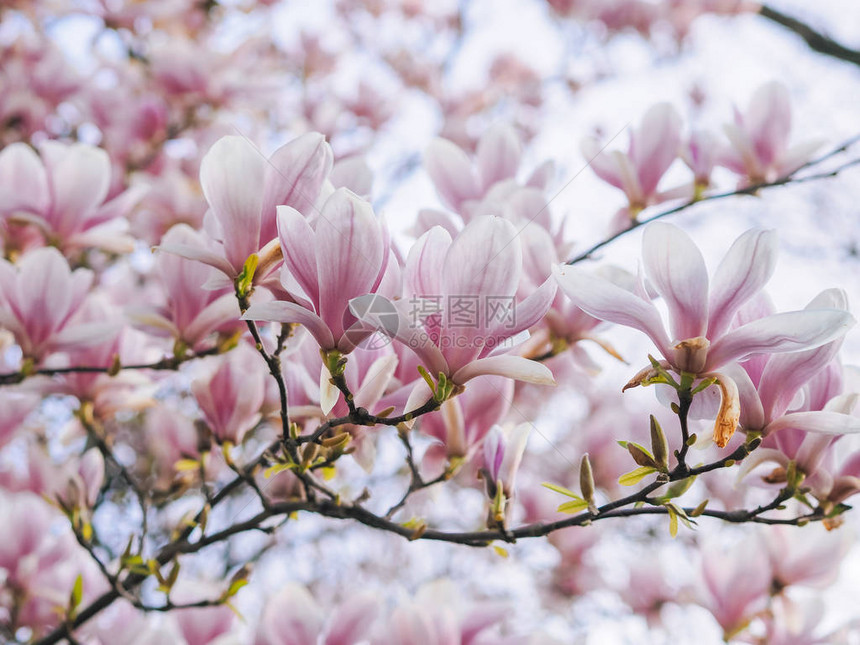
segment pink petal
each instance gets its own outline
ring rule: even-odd
[[[319,290],[316,253],[314,240],[316,235],[304,216],[292,207],[286,206],[279,206],[277,210],[279,239],[284,259],[283,271],[287,271],[295,280],[304,292],[302,295],[307,298],[318,308],[319,302]],[[290,288],[285,284],[285,288]]]
[[[340,160],[334,164],[330,176],[330,180],[335,188],[346,188],[365,198],[370,198],[373,182],[373,173],[369,165],[363,157],[349,157]]]
[[[647,226],[643,238],[643,261],[647,275],[668,306],[674,339],[678,341],[704,336],[707,328],[708,310],[708,273],[701,253],[686,233],[673,225],[662,222],[656,222]]]
[[[284,205],[292,207],[307,216],[312,209],[319,195],[322,186],[332,169],[333,153],[323,135],[318,133],[307,133],[295,139],[274,152],[265,167],[265,188],[262,203],[262,223],[260,243],[264,244],[276,236],[275,206]]]
[[[443,139],[435,139],[428,148],[425,154],[424,165],[444,203],[454,210],[459,212],[461,206],[464,201],[479,198],[480,191],[470,159],[460,148],[450,141]]]
[[[443,295],[452,297],[465,296],[489,296],[498,297],[513,296],[517,290],[522,264],[522,253],[516,230],[510,222],[498,217],[484,216],[471,221],[452,243],[447,252],[443,269]]]
[[[532,173],[526,182],[526,186],[536,188],[542,190],[546,190],[555,176],[556,170],[555,161],[549,160],[537,167]]]
[[[511,338],[522,332],[531,328],[543,319],[553,302],[556,294],[558,283],[551,275],[534,291],[522,301],[513,303],[513,308],[510,319],[501,316],[488,331],[481,357],[485,356],[499,347],[505,339]]]
[[[13,143],[0,150],[0,213],[9,214],[22,209],[36,213],[43,213],[48,209],[50,196],[47,175],[42,161],[31,147],[23,143]]]
[[[261,214],[263,202],[262,192],[266,162],[262,154],[246,138],[239,136],[225,136],[218,140],[205,155],[200,165],[200,181],[205,196],[215,217],[220,224],[227,260],[237,273],[241,270],[247,258],[260,248]]]
[[[833,435],[852,434],[860,432],[860,418],[850,415],[826,411],[813,411],[809,412],[795,412],[783,416],[768,425],[767,430],[769,434],[785,429],[790,428],[812,433],[819,433]]]
[[[631,135],[630,156],[636,168],[640,187],[646,197],[656,193],[658,183],[680,152],[680,139],[681,119],[674,107],[667,103],[661,103],[651,107],[644,116],[641,124]]]
[[[618,151],[606,151],[597,139],[591,137],[583,140],[581,146],[582,155],[596,175],[611,185],[622,190],[629,195],[634,193],[638,195],[641,191],[638,185],[638,179],[632,171],[629,161],[625,155]]]
[[[228,293],[218,298],[199,311],[190,323],[180,333],[184,340],[193,346],[209,334],[222,325],[238,318],[240,311],[234,294]]]
[[[823,309],[821,310],[808,310],[775,314],[746,324],[732,331],[711,346],[708,353],[706,371],[712,371],[729,362],[743,359],[751,354],[791,352],[817,347],[844,334],[855,322],[852,316],[846,312],[836,309]]]
[[[458,217],[447,212],[434,209],[421,209],[418,213],[417,221],[410,232],[418,238],[435,226],[439,226],[447,231],[451,237],[456,236],[462,228],[462,224]]]
[[[775,232],[771,230],[752,230],[747,232],[734,242],[715,272],[710,295],[708,337],[712,339],[718,339],[729,326],[735,314],[740,307],[762,289],[772,275],[774,270],[778,244]]]
[[[330,626],[323,645],[354,645],[367,637],[371,627],[380,609],[378,600],[368,593],[356,595],[350,595],[332,614]]]
[[[772,356],[767,363],[759,383],[758,392],[768,418],[773,419],[783,414],[788,408],[798,391],[814,376],[828,365],[838,353],[841,343],[836,340],[814,349]]]
[[[578,267],[559,265],[552,268],[563,292],[579,307],[588,314],[600,320],[628,326],[643,332],[652,340],[664,357],[670,357],[669,344],[659,312],[652,303],[614,284],[608,280],[589,273]]]
[[[497,124],[486,131],[478,142],[476,152],[476,159],[483,190],[485,193],[494,183],[515,177],[519,164],[521,152],[520,140],[515,130],[507,124]]]
[[[446,255],[452,243],[452,239],[448,231],[438,226],[434,226],[419,238],[411,247],[405,265],[403,275],[408,296],[427,297],[441,296],[443,291],[442,282],[443,269]]]
[[[389,354],[378,359],[370,366],[355,394],[354,399],[356,405],[368,409],[372,409],[384,394],[393,376],[399,360],[395,354]]]
[[[232,279],[238,275],[239,271],[232,266],[224,257],[202,246],[192,244],[174,243],[169,244],[162,244],[153,249],[175,255],[184,258],[204,263],[217,269]]]
[[[331,330],[334,337],[339,338],[344,330],[344,316],[348,311],[349,300],[372,291],[384,267],[383,263],[386,259],[387,247],[382,229],[369,204],[346,189],[340,188],[326,201],[316,225],[316,247],[317,271],[319,278],[319,315]]]
[[[336,344],[333,336],[330,330],[318,316],[297,304],[280,301],[269,302],[252,304],[242,317],[242,320],[250,320],[301,324],[312,334],[321,348],[327,350],[335,348]]]
[[[316,645],[323,628],[324,614],[316,601],[306,589],[298,584],[292,583],[279,592],[268,601],[262,617],[257,638],[264,645]]]
[[[498,217],[484,216],[471,221],[450,246],[446,255],[442,275],[442,307],[446,311],[442,323],[447,333],[456,337],[456,342],[442,349],[451,370],[457,370],[482,352],[489,328],[488,313],[493,301],[500,302],[514,297],[520,280],[522,263],[522,252],[516,230],[510,222]],[[463,305],[476,309],[475,316],[459,327],[456,323],[456,308]]]
[[[787,147],[791,126],[791,106],[788,91],[784,85],[775,81],[766,84],[757,89],[752,98],[744,119],[744,124],[752,140],[756,156],[762,165],[769,166],[781,156]]]
[[[45,141],[40,145],[39,149],[47,171],[53,205],[51,223],[57,231],[72,230],[76,222],[82,220],[105,200],[110,186],[111,168],[110,159],[106,151],[84,144],[65,144],[53,141]]]

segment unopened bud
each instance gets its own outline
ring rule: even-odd
[[[580,465],[580,486],[582,497],[588,504],[591,511],[595,506],[594,502],[595,486],[592,469],[587,452],[582,458]]]
[[[650,417],[650,423],[651,445],[655,462],[663,469],[668,469],[668,457],[669,451],[666,438],[659,423],[652,414]]]

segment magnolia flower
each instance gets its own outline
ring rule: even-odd
[[[730,550],[712,541],[707,541],[702,547],[702,585],[699,602],[712,614],[721,627],[727,642],[740,630],[744,628],[755,615],[767,607],[772,578],[772,570],[767,556],[763,554],[763,549],[753,544],[745,544],[743,548],[734,548]]]
[[[114,326],[110,323],[96,323],[74,324],[71,320],[84,302],[93,280],[93,273],[85,268],[71,271],[65,258],[52,246],[28,252],[16,266],[0,259],[0,326],[12,332],[25,357],[40,361],[50,352],[99,342]]]
[[[696,130],[689,137],[680,151],[680,155],[684,162],[694,172],[694,191],[707,188],[711,182],[711,175],[717,162],[717,155],[719,148],[716,138],[711,132]]]
[[[424,161],[425,167],[444,203],[457,213],[463,214],[464,207],[469,202],[480,200],[495,183],[515,177],[520,162],[521,148],[519,137],[511,127],[506,125],[498,125],[489,129],[479,140],[474,164],[462,149],[454,143],[446,139],[438,138],[431,143],[426,152]]]
[[[838,575],[842,561],[850,549],[855,537],[848,531],[829,531],[819,525],[813,525],[806,531],[800,532],[784,526],[767,527],[766,531],[760,532],[773,573],[773,586],[780,590],[790,585],[799,585],[822,588],[832,583]]]
[[[804,433],[843,434],[860,431],[860,418],[836,411],[834,407],[844,402],[840,399],[830,399],[823,408],[806,407],[802,410],[789,411],[797,395],[811,379],[831,364],[840,349],[845,329],[835,340],[810,350],[762,357],[751,365],[737,366],[729,371],[738,386],[742,412],[740,419],[741,427],[746,431],[760,432],[765,436],[780,432],[785,436],[790,431]],[[847,311],[847,296],[839,289],[831,289],[821,293],[807,306],[806,310],[829,308]]]
[[[480,375],[493,374],[540,384],[554,384],[551,372],[542,364],[521,357],[504,354],[514,338],[540,321],[551,304],[556,288],[549,278],[531,295],[517,302],[516,295],[522,271],[522,252],[516,229],[509,221],[496,217],[479,217],[469,223],[454,241],[445,229],[435,227],[422,236],[411,249],[403,272],[408,296],[395,303],[400,317],[395,337],[415,352],[428,372],[434,376],[443,374],[458,386]],[[410,397],[411,402],[426,398],[430,394],[424,381],[420,381]]]
[[[752,184],[771,181],[790,174],[799,168],[820,145],[821,141],[810,141],[789,147],[791,124],[791,110],[789,94],[785,86],[778,82],[770,82],[758,88],[753,95],[745,114],[735,108],[735,122],[724,127],[731,146],[723,153],[720,164],[745,177]]]
[[[373,330],[362,325],[349,309],[349,300],[377,290],[385,273],[389,255],[388,229],[375,216],[369,204],[346,189],[341,188],[335,191],[325,202],[313,226],[295,209],[286,206],[278,207],[278,233],[284,258],[280,282],[291,302],[283,300],[252,304],[242,319],[302,324],[314,337],[323,351],[338,350],[344,353],[352,351],[358,343],[372,334]]]
[[[586,139],[582,145],[582,150],[591,167],[600,178],[623,191],[628,198],[630,214],[634,216],[644,208],[659,201],[657,189],[660,180],[679,154],[681,119],[674,107],[667,103],[661,103],[651,107],[645,114],[639,127],[631,130],[629,147],[626,153],[617,150],[603,151],[601,143],[595,138]]]
[[[195,349],[214,331],[238,318],[239,310],[234,293],[223,290],[200,289],[201,285],[207,283],[215,271],[210,267],[179,256],[167,254],[159,258],[156,268],[167,296],[166,306],[157,309],[140,307],[132,308],[129,313],[136,322],[165,330],[174,338],[183,342],[190,348]],[[205,243],[204,237],[183,223],[171,228],[162,240],[163,247],[190,246],[204,247]]]
[[[19,427],[30,414],[40,404],[40,397],[35,393],[23,390],[11,390],[5,389],[0,391],[0,408],[3,412],[0,416],[0,448],[13,439]]]
[[[365,641],[378,611],[378,601],[370,594],[352,594],[341,604],[326,613],[307,589],[297,584],[289,584],[267,601],[256,634],[254,645],[352,645]]]
[[[736,385],[730,377],[716,372],[721,367],[752,355],[797,351],[817,347],[842,335],[855,322],[849,313],[839,308],[827,307],[769,315],[731,329],[732,322],[740,307],[760,291],[773,272],[776,253],[776,236],[772,231],[752,230],[736,239],[710,281],[702,255],[687,234],[671,224],[656,221],[647,227],[643,236],[643,257],[645,274],[668,307],[670,320],[669,333],[665,328],[659,312],[640,285],[636,292],[631,292],[576,267],[561,265],[554,269],[561,288],[577,306],[596,318],[635,328],[647,334],[663,357],[668,369],[701,377],[714,377],[721,391],[722,402],[715,428],[714,441],[723,448],[734,431],[740,416],[740,406]],[[651,369],[645,369],[627,385],[631,387],[646,381]]]
[[[204,220],[204,228],[220,248],[212,249],[199,244],[173,243],[160,245],[161,250],[211,265],[233,280],[240,274],[249,256],[259,252],[266,256],[261,263],[268,269],[275,267],[268,255],[277,255],[269,245],[277,236],[276,206],[287,205],[304,212],[311,210],[332,167],[332,151],[320,133],[308,133],[279,148],[268,160],[246,138],[239,136],[223,136],[210,149],[201,162],[200,183],[210,208]],[[266,276],[262,265],[258,270],[257,281]]]
[[[241,344],[220,361],[220,365],[207,377],[201,378],[192,382],[191,388],[206,421],[215,438],[220,442],[230,442],[237,445],[241,442],[246,432],[255,426],[261,417],[260,411],[264,398],[266,373],[262,359],[247,345]]]
[[[178,626],[186,645],[209,645],[220,635],[229,633],[236,621],[236,616],[231,608],[224,605],[218,605],[217,600],[223,590],[217,586],[210,583],[185,581],[180,579],[171,592],[171,598],[178,604],[187,604],[205,600],[213,601],[214,606],[182,609],[171,613]]]
[[[505,641],[499,637],[493,638],[493,628],[501,622],[507,612],[503,606],[493,603],[470,604],[450,581],[440,580],[421,586],[413,600],[401,604],[389,615],[383,629],[378,630],[376,637],[370,641],[375,645],[474,645],[491,642],[500,643]],[[511,642],[520,642],[517,638]]]
[[[97,247],[116,252],[129,252],[133,247],[133,240],[125,234],[128,224],[124,218],[144,194],[140,187],[130,189],[107,201],[111,180],[111,159],[105,151],[82,143],[67,144],[54,141],[46,141],[39,145],[40,156],[24,143],[13,144],[0,151],[0,214],[19,222],[33,224],[41,231],[47,241],[66,249],[72,248]]]

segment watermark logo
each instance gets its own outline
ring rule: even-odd
[[[377,294],[367,294],[351,300],[350,307],[354,314],[359,320],[345,332],[346,337],[357,347],[369,350],[378,350],[388,345],[397,334],[400,322],[399,315],[395,306],[388,298]]]

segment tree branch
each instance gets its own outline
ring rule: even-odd
[[[783,27],[801,37],[813,51],[856,65],[860,67],[860,51],[848,48],[796,18],[787,15],[767,5],[762,5],[758,13],[763,17]]]

